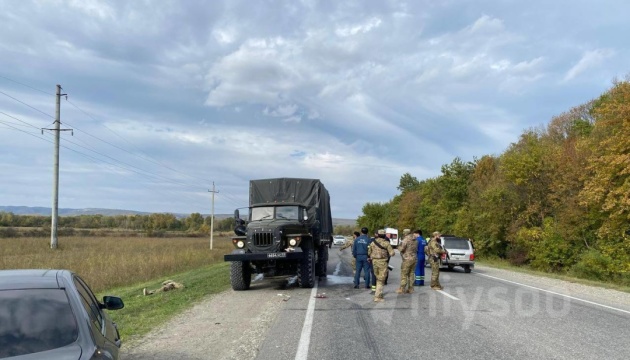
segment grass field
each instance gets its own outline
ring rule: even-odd
[[[127,347],[130,341],[138,340],[143,335],[154,329],[209,295],[218,293],[230,287],[229,263],[221,262],[192,270],[170,275],[168,279],[184,284],[185,288],[164,292],[158,292],[149,296],[144,296],[141,289],[145,288],[153,290],[159,288],[163,279],[156,280],[108,290],[97,294],[100,299],[104,295],[113,295],[120,296],[125,303],[125,308],[120,310],[107,312],[118,325],[124,343]]]
[[[123,341],[137,339],[208,295],[220,292],[229,288],[229,263],[223,262],[223,255],[234,249],[228,236],[219,236],[214,239],[213,250],[209,250],[209,238],[173,238],[69,237],[59,238],[59,248],[51,251],[48,238],[18,238],[0,239],[0,269],[53,268],[69,269],[83,277],[100,299],[104,295],[121,296],[125,304],[125,309],[107,312],[118,323]],[[168,279],[183,283],[185,288],[146,296],[142,294],[143,287],[152,290],[159,288],[162,282]]]
[[[72,270],[84,278],[95,292],[156,280],[223,261],[223,255],[228,253],[234,248],[227,236],[214,237],[213,250],[209,251],[209,238],[147,238],[129,237],[59,237],[59,249],[53,250],[49,248],[50,239],[42,238],[8,238],[0,239],[0,269],[55,268]]]

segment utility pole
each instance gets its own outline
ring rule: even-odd
[[[212,193],[212,209],[211,220],[210,239],[210,250],[213,250],[213,242],[214,214],[214,203],[215,193],[217,193],[219,192],[215,190],[215,184],[213,181],[213,186],[212,190],[207,190]]]
[[[42,129],[42,135],[44,130],[49,130],[54,132],[55,136],[54,148],[53,179],[52,213],[51,228],[51,249],[56,249],[58,246],[57,230],[58,220],[58,201],[59,179],[59,157],[60,135],[60,131],[73,131],[70,129],[60,129],[61,122],[60,119],[60,100],[61,96],[67,96],[67,94],[61,94],[62,89],[60,85],[56,85],[57,88],[56,93],[56,106],[54,128],[52,129]]]

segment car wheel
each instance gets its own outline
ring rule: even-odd
[[[450,265],[447,266],[449,270],[453,270],[455,266],[453,265],[448,264]]]
[[[471,273],[471,269],[470,265],[465,265],[464,268],[465,273]]]

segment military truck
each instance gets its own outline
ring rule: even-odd
[[[232,253],[224,256],[224,260],[231,262],[231,285],[234,290],[246,290],[250,288],[252,274],[263,274],[269,276],[297,275],[298,286],[305,288],[311,288],[315,285],[316,277],[326,276],[328,255],[328,250],[332,243],[332,235],[333,229],[329,194],[323,183],[317,179],[283,178],[250,180],[248,214],[245,220],[241,218],[239,209],[235,210],[234,215],[236,226],[232,242],[235,248]]]

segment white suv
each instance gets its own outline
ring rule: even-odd
[[[444,253],[441,258],[441,266],[445,266],[452,270],[456,266],[460,266],[464,269],[465,273],[470,273],[472,268],[474,268],[474,260],[475,258],[473,245],[469,239],[457,237],[450,235],[442,235],[440,238],[442,247],[448,252],[448,257]]]
[[[346,239],[345,236],[341,235],[334,235],[333,238],[333,245],[343,245],[346,243]]]

